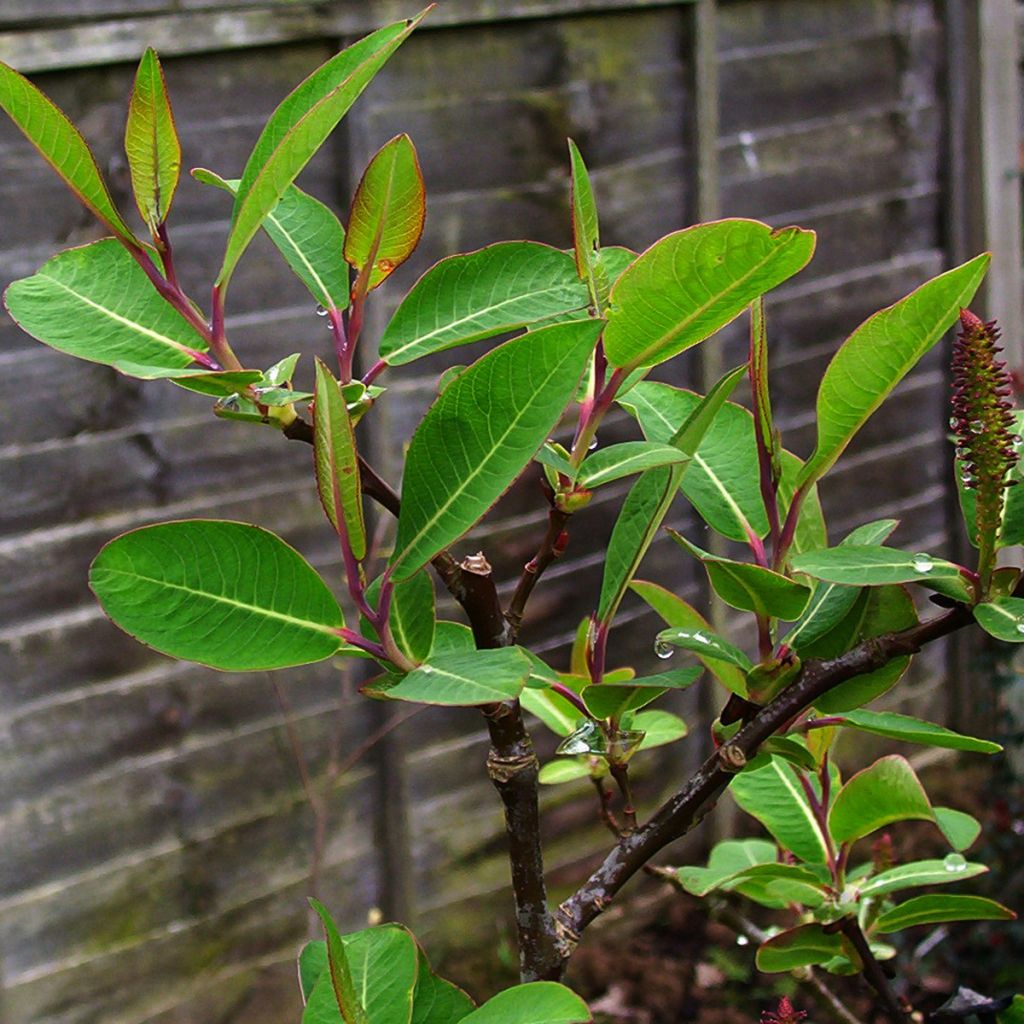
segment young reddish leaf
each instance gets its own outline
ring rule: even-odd
[[[154,49],[148,48],[140,61],[129,107],[125,136],[125,148],[136,202],[141,215],[154,235],[167,218],[179,178],[181,162],[181,151],[161,65]]]
[[[318,900],[310,898],[309,903],[321,919],[326,938],[328,966],[330,981],[340,1018],[346,1024],[369,1024],[370,1019],[357,993],[350,966],[342,939],[328,911]]]
[[[367,276],[367,290],[375,288],[412,254],[420,238],[425,220],[425,188],[415,149],[409,135],[401,134],[385,144],[370,161],[353,198],[343,256],[357,271]]]
[[[339,384],[321,360],[316,359],[314,420],[314,459],[318,490],[325,513],[339,535],[346,536],[353,554],[358,561],[366,556],[366,535],[363,511],[360,474],[354,435],[347,407]]]
[[[602,311],[606,308],[610,286],[608,274],[600,259],[599,225],[597,211],[589,175],[581,154],[573,139],[568,139],[572,177],[572,221],[576,267],[580,279],[587,284],[592,304],[596,310]]]
[[[88,209],[117,236],[127,243],[137,247],[138,242],[116,208],[90,150],[81,135],[62,111],[26,78],[0,61],[0,106]]]
[[[386,26],[349,47],[324,64],[299,85],[278,107],[267,123],[245,167],[238,189],[225,253],[216,284],[224,291],[241,256],[269,213],[367,85],[424,16],[425,12],[416,18]]]

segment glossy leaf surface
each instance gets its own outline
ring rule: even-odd
[[[866,732],[905,742],[917,743],[942,748],[990,754],[998,753],[1002,748],[998,743],[961,734],[932,723],[904,715],[890,712],[878,712],[859,709],[843,713],[844,725]]]
[[[708,628],[696,629],[690,627],[680,628],[665,629],[658,633],[655,640],[656,644],[681,648],[700,655],[702,661],[706,659],[725,662],[746,671],[753,667],[749,658],[737,647]]]
[[[348,268],[341,255],[345,244],[345,231],[336,215],[323,203],[294,185],[290,185],[267,214],[261,226],[292,270],[323,309],[345,309],[349,300]],[[220,188],[232,195],[237,195],[239,180],[224,179],[202,167],[191,171],[196,180]]]
[[[760,839],[726,840],[717,843],[712,849],[706,867],[688,866],[677,869],[676,875],[685,890],[696,896],[703,896],[716,889],[724,886],[734,877],[750,867],[761,864],[769,864],[777,862],[778,850],[774,843]]]
[[[876,921],[874,930],[879,933],[886,934],[917,925],[959,921],[996,920],[1012,920],[1017,916],[1006,907],[992,900],[972,895],[934,894],[912,898],[884,912]]]
[[[981,823],[970,814],[949,807],[934,807],[935,820],[938,827],[954,850],[963,851],[969,848],[977,839],[981,831]]]
[[[440,261],[416,282],[389,322],[380,341],[379,356],[390,365],[402,365],[429,354],[514,330],[563,312],[578,311],[580,320],[586,315],[587,291],[576,276],[571,255],[537,242],[501,242],[470,253],[452,256]]]
[[[385,144],[371,160],[353,196],[343,256],[358,272],[369,266],[368,289],[375,288],[412,254],[421,237],[425,218],[425,188],[415,149],[408,135],[402,134]]]
[[[167,93],[163,72],[155,50],[147,48],[138,67],[128,113],[125,136],[125,147],[136,203],[143,219],[153,232],[166,220],[180,176],[181,150]]]
[[[470,997],[459,987],[435,974],[431,968],[424,952],[420,948],[418,972],[413,998],[412,1018],[410,1024],[456,1024],[474,1009],[474,1004]]]
[[[972,610],[977,623],[988,633],[1001,641],[1014,643],[1024,643],[1024,599],[1013,597],[1000,597],[978,605]]]
[[[530,662],[524,653],[515,647],[493,650],[480,650],[432,656],[430,661],[405,675],[394,685],[378,691],[371,685],[365,688],[370,695],[441,706],[475,706],[517,698],[522,690],[530,673]]]
[[[593,1019],[586,1004],[571,990],[555,982],[541,981],[518,985],[500,992],[461,1020],[466,1024],[586,1024]]]
[[[86,207],[117,236],[135,244],[134,235],[117,210],[88,145],[63,112],[29,80],[7,65],[0,61],[0,106]]]
[[[315,985],[307,1003],[307,1011],[302,1020],[321,1015],[321,1003],[329,1005],[332,997],[340,1019],[347,1024],[369,1024],[371,1019],[359,995],[344,943],[331,917],[325,907],[315,899],[311,899],[310,904],[321,920],[326,938],[327,970],[322,976],[322,980]]]
[[[217,280],[219,287],[225,287],[243,253],[269,213],[377,72],[407,37],[419,18],[393,24],[375,32],[333,57],[302,82],[277,108],[266,124],[245,166],[238,189],[223,261]]]
[[[335,654],[342,645],[335,631],[345,624],[337,602],[319,575],[296,551],[274,535],[253,525],[225,521],[188,520],[144,527],[118,537],[103,548],[92,564],[89,583],[108,616],[123,630],[162,653],[229,671],[279,668],[316,662]]]
[[[930,802],[913,769],[903,757],[892,755],[880,759],[848,780],[838,794],[829,814],[829,829],[838,842],[849,842],[867,835],[879,828],[894,822],[912,819],[934,821],[935,817]]]
[[[583,699],[591,713],[599,718],[619,717],[627,711],[639,709],[671,689],[684,689],[695,683],[703,671],[699,668],[670,670],[653,676],[632,680],[628,683],[619,685],[605,683],[586,687],[582,692]]]
[[[581,486],[592,489],[650,468],[686,462],[690,458],[673,446],[651,442],[632,441],[619,443],[597,451],[587,457],[580,467],[577,479]]]
[[[753,300],[799,271],[810,259],[814,246],[814,233],[795,228],[772,229],[756,221],[735,219],[694,226],[674,233],[652,244],[619,278],[612,290],[610,311],[604,341],[610,366],[631,368],[656,365],[706,339],[745,310]]]
[[[820,385],[817,400],[818,437],[815,450],[801,472],[801,482],[817,480],[834,464],[858,430],[917,362],[940,338],[953,323],[961,307],[966,307],[985,274],[990,257],[983,254],[925,284],[900,301],[870,317],[847,339],[829,364]]]
[[[58,254],[31,277],[12,282],[5,294],[5,303],[12,317],[27,333],[55,349],[86,360],[109,365],[129,375],[145,378],[174,375],[194,363],[190,351],[205,351],[206,343],[190,324],[158,295],[139,266],[117,241],[106,239]]]
[[[923,860],[901,865],[881,872],[858,884],[860,896],[876,898],[886,894],[920,886],[941,885],[956,883],[986,872],[988,868],[980,864],[972,864],[955,854],[943,860]]]
[[[756,953],[756,963],[758,970],[768,973],[777,973],[824,963],[842,952],[842,940],[838,934],[826,933],[821,924],[809,923],[779,933],[761,945]]]
[[[793,571],[830,582],[855,586],[869,586],[913,582],[927,585],[932,580],[948,579],[957,580],[962,578],[960,568],[952,563],[925,553],[917,554],[883,546],[849,544],[820,551],[806,552],[793,558],[791,562]]]
[[[584,321],[552,326],[510,341],[484,356],[445,389],[428,411],[412,438],[406,461],[402,489],[402,504],[392,565],[395,580],[407,578],[476,523],[522,471],[551,432],[571,398],[601,329],[598,322]]]
[[[366,554],[366,534],[363,509],[360,472],[354,436],[348,410],[337,381],[321,360],[316,359],[314,434],[314,461],[318,492],[325,512],[336,532],[345,537],[356,560],[362,560]]]

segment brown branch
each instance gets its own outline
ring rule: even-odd
[[[684,786],[660,807],[653,817],[632,835],[624,837],[580,888],[559,907],[556,916],[564,968],[584,929],[604,910],[629,879],[661,849],[690,831],[709,811],[730,782],[734,773],[756,754],[761,744],[817,699],[846,680],[878,668],[897,657],[914,654],[925,645],[973,622],[970,609],[958,605],[954,610],[906,630],[866,640],[848,652],[827,661],[808,660],[797,679],[752,718],[731,741],[710,756]]]
[[[536,554],[524,567],[506,613],[506,617],[511,628],[513,638],[517,637],[527,602],[537,582],[548,566],[563,553],[567,539],[563,534],[572,514],[552,507],[549,511],[549,520],[547,529]]]
[[[853,946],[862,963],[864,976],[880,998],[892,1020],[892,1024],[905,1024],[908,1018],[908,1011],[892,988],[884,970],[871,951],[869,944],[857,920],[853,917],[847,917],[838,922],[838,930],[842,932]]]

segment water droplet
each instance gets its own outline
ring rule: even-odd
[[[921,573],[926,573],[931,571],[934,567],[934,563],[930,556],[923,554],[914,555],[912,564],[915,571]]]
[[[595,436],[588,446],[588,451],[594,451],[598,446],[598,440],[596,436]]]
[[[1024,634],[1024,622],[1018,622],[1016,628],[1018,633]]]
[[[749,939],[744,935],[738,935],[736,939],[736,944],[739,946],[745,946],[749,944]]]
[[[1015,446],[1020,444],[1022,440],[1021,434],[1010,434],[1009,437],[1009,441]]]
[[[656,655],[659,659],[666,660],[673,656],[675,649],[673,645],[660,640],[655,642],[654,650]]]
[[[322,305],[317,305],[315,312],[317,316],[324,317],[328,315],[328,310]]]
[[[958,446],[955,451],[956,456],[961,459],[966,459],[970,454],[970,449],[964,446]]]
[[[967,867],[967,861],[963,856],[957,853],[951,853],[945,857],[943,863],[946,871],[953,873],[959,873],[965,871]]]
[[[432,667],[428,665],[421,666],[423,674],[431,674],[433,671]]]
[[[975,434],[979,434],[983,432],[985,428],[984,422],[979,419],[970,421],[969,426],[969,430]]]

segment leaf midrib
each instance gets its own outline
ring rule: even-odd
[[[138,573],[110,567],[98,567],[93,574],[104,574],[155,584],[166,589],[184,592],[215,603],[222,604],[267,618],[287,623],[303,629],[338,639],[337,628],[298,618],[261,606],[251,604],[221,595]]]

